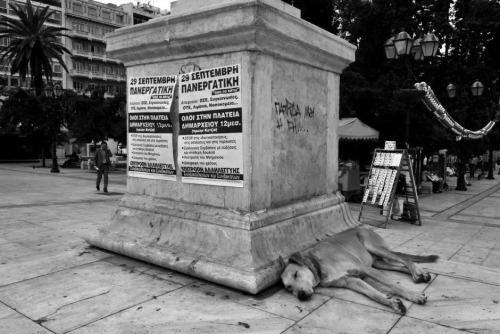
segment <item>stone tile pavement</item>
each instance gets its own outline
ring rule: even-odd
[[[94,188],[95,174],[86,170],[62,169],[60,174],[50,174],[48,168],[34,168],[26,164],[0,164],[0,334],[39,333],[348,333],[500,333],[500,177],[495,174],[496,180],[474,180],[467,192],[449,191],[441,194],[423,195],[419,200],[423,227],[390,220],[387,229],[376,228],[394,250],[420,254],[437,253],[442,258],[436,263],[423,265],[433,273],[432,282],[416,285],[403,273],[385,272],[390,279],[414,291],[425,292],[429,297],[427,304],[423,306],[404,301],[409,311],[405,316],[400,316],[360,294],[344,289],[318,289],[312,299],[302,303],[277,285],[256,296],[250,295],[126,257],[90,247],[82,238],[100,226],[107,223],[119,199],[126,190],[126,177],[123,171],[111,172],[108,196]],[[370,229],[383,222],[383,217],[374,212],[365,222]],[[351,204],[352,212],[357,217],[359,205]]]

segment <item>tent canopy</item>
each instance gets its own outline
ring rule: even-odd
[[[379,132],[363,123],[357,118],[344,118],[339,120],[339,139],[362,140],[377,140],[379,136]]]

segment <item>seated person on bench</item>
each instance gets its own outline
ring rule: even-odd
[[[426,180],[431,181],[433,186],[432,188],[434,193],[441,193],[443,190],[443,183],[444,183],[443,179],[438,176],[435,174],[429,171],[427,167],[423,167],[423,178]]]

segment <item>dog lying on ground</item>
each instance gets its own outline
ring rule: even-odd
[[[411,275],[414,282],[429,282],[431,278],[430,274],[417,269],[413,262],[435,262],[439,257],[435,255],[425,256],[418,256],[391,251],[381,236],[371,230],[360,228],[356,228],[345,231],[317,244],[304,252],[299,252],[292,254],[281,275],[281,279],[286,289],[294,294],[300,300],[306,300],[310,298],[317,286],[346,288],[359,292],[380,303],[390,307],[400,314],[406,314],[406,308],[399,298],[393,297],[397,295],[417,304],[425,304],[427,298],[424,294],[414,293],[390,282],[378,269],[398,271]],[[371,282],[375,281],[387,287],[389,295],[383,293],[362,279]]]

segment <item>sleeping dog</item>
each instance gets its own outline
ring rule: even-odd
[[[393,297],[396,295],[418,304],[425,304],[427,298],[424,294],[414,293],[390,282],[378,269],[399,271],[411,275],[414,282],[429,282],[431,278],[430,274],[417,269],[413,262],[435,262],[439,257],[435,255],[425,256],[418,256],[390,251],[383,238],[371,230],[360,228],[356,228],[345,231],[319,243],[306,251],[292,254],[281,276],[285,288],[301,300],[308,300],[317,286],[347,288],[361,293],[380,303],[388,306],[400,314],[406,314],[406,308],[399,298]],[[370,283],[370,279],[384,285],[388,289],[390,296],[382,293],[363,279]]]

